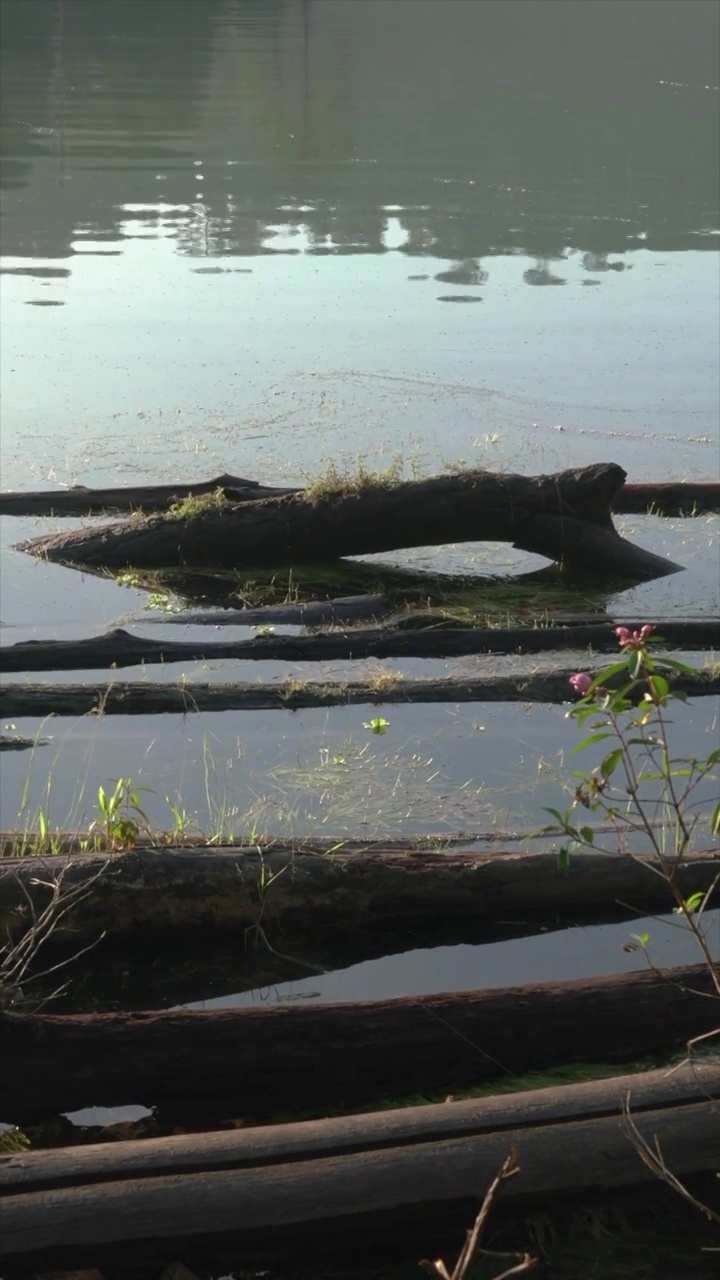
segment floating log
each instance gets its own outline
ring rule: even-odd
[[[401,1097],[472,1088],[504,1074],[522,1074],[562,1063],[623,1061],[667,1051],[717,1027],[717,1001],[707,998],[715,988],[705,965],[502,989],[333,1005],[281,1005],[230,1010],[59,1015],[0,1012],[0,1088],[7,1122],[20,1124],[86,1106],[136,1104],[184,1109],[188,1118],[196,1112],[259,1121],[292,1111],[325,1114]]]
[[[568,907],[598,907],[602,904],[632,903],[633,908],[671,907],[667,886],[657,873],[658,863],[650,855],[637,858],[611,853],[582,852],[573,858],[567,871],[559,871],[555,852],[481,854],[465,851],[308,854],[290,850],[145,848],[109,857],[102,854],[55,855],[51,858],[22,857],[0,859],[0,933],[17,935],[24,927],[28,899],[40,909],[50,898],[46,880],[62,872],[64,889],[87,884],[87,892],[59,925],[55,937],[91,941],[104,933],[109,937],[162,935],[175,931],[242,930],[256,925],[261,911],[263,925],[299,929],[398,920],[496,917],[504,912],[545,913]],[[708,889],[720,872],[720,854],[698,853],[677,868],[678,883],[686,895]],[[271,890],[260,891],[270,877]]]
[[[0,751],[19,750],[33,749],[38,746],[47,744],[47,739],[32,739],[17,735],[0,734]]]
[[[403,627],[363,628],[316,635],[264,635],[242,640],[155,640],[118,628],[99,636],[78,640],[30,640],[0,647],[0,673],[119,668],[145,664],[228,659],[298,661],[318,661],[397,658],[444,658],[481,654],[538,653],[564,647],[618,653],[618,642],[612,623],[557,627],[468,628],[439,625],[417,630]],[[675,648],[720,648],[720,620],[661,623],[662,641]],[[156,620],[181,624],[205,622],[211,625],[247,625],[243,611],[212,612],[207,615],[195,614]],[[368,597],[368,607],[380,610],[382,597]],[[637,630],[642,622],[622,624]],[[253,616],[262,611],[247,610]]]
[[[625,484],[612,501],[612,511],[625,514],[639,514],[650,513],[665,516],[691,516],[720,511],[720,482],[666,482],[643,484]]]
[[[166,510],[169,506],[187,498],[220,492],[234,501],[258,499],[301,491],[297,489],[267,487],[254,480],[224,474],[209,480],[191,483],[94,489],[78,485],[67,489],[23,492],[0,492],[0,514],[20,516],[66,516],[81,517],[107,513],[132,512],[152,513]],[[612,511],[625,514],[640,514],[651,512],[661,515],[682,516],[720,511],[720,484],[713,482],[686,482],[624,484],[612,500]]]
[[[31,716],[105,714],[138,715],[231,710],[286,709],[359,705],[486,702],[561,703],[573,700],[569,690],[569,678],[577,669],[577,665],[552,672],[469,678],[412,678],[401,675],[381,681],[376,679],[314,682],[294,679],[266,683],[233,681],[215,684],[181,681],[176,683],[108,682],[100,684],[5,684],[0,691],[0,715],[8,719]],[[669,680],[673,689],[694,697],[720,693],[720,678],[710,671],[693,676],[677,673]],[[592,664],[582,664],[592,673]]]
[[[25,492],[0,492],[0,515],[29,516],[56,516],[79,517],[118,512],[137,512],[150,513],[164,511],[190,497],[218,494],[233,502],[252,501],[297,492],[294,488],[265,487],[256,481],[224,474],[209,480],[191,483],[109,488],[90,488],[80,485],[65,489]]]
[[[158,568],[182,565],[229,567],[309,563],[410,547],[483,540],[522,542],[525,549],[535,550],[533,528],[538,530],[538,551],[588,574],[618,575],[640,580],[678,571],[680,567],[631,545],[613,529],[610,503],[625,481],[626,472],[610,462],[536,478],[479,471],[391,485],[371,484],[303,491],[255,502],[207,501],[186,514],[176,511],[30,539],[18,548],[32,554],[81,566]],[[598,530],[598,551],[593,553],[592,530]],[[578,522],[583,532],[578,548]]]
[[[379,1253],[378,1217],[385,1212],[396,1242],[432,1204],[435,1217],[463,1219],[470,1198],[478,1198],[493,1179],[512,1146],[518,1149],[523,1174],[509,1183],[505,1195],[518,1206],[572,1199],[644,1183],[654,1176],[637,1154],[622,1123],[622,1107],[630,1098],[634,1123],[647,1142],[659,1144],[668,1167],[680,1178],[716,1170],[720,1156],[720,1127],[715,1122],[720,1086],[720,1066],[699,1064],[670,1074],[660,1071],[512,1095],[226,1133],[214,1133],[13,1155],[0,1165],[0,1192],[5,1260],[68,1265],[81,1260],[121,1264],[136,1247],[160,1257],[178,1241],[211,1254],[219,1236],[242,1252],[242,1261],[273,1263],[296,1253],[299,1228],[343,1244],[344,1254],[370,1233]],[[426,1233],[415,1244],[424,1249]]]

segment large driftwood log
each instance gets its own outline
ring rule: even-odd
[[[256,1007],[208,1012],[116,1013],[60,1016],[0,1013],[0,1094],[5,1100],[6,1121],[16,1123],[92,1105],[142,1104],[236,1117],[260,1120],[291,1111],[328,1113],[388,1099],[471,1088],[486,1080],[572,1062],[624,1061],[669,1050],[717,1026],[717,1001],[708,998],[713,989],[707,968],[701,966],[654,973],[650,971],[585,980],[351,1004]]]
[[[79,485],[65,489],[24,492],[0,492],[0,514],[22,516],[85,516],[133,511],[147,513],[167,510],[169,506],[188,497],[221,492],[235,501],[258,499],[300,490],[286,488],[264,487],[256,481],[224,474],[210,480],[190,483],[93,489]],[[624,484],[612,501],[612,511],[629,514],[652,512],[660,515],[685,516],[720,510],[720,483],[684,481],[641,484]]]
[[[254,502],[211,501],[194,507],[191,513],[141,516],[127,521],[36,538],[21,544],[20,549],[47,558],[86,566],[160,568],[184,564],[229,567],[308,563],[410,547],[483,540],[522,542],[525,549],[534,550],[534,527],[537,531],[538,551],[579,570],[641,579],[675,572],[680,567],[631,545],[617,534],[611,521],[611,502],[624,483],[625,473],[617,464],[599,464],[548,476],[528,477],[479,471],[387,486],[370,484],[342,489],[306,491]],[[593,554],[592,529],[598,530],[599,550]],[[578,523],[583,535],[578,548]]]
[[[226,929],[240,933],[257,922],[294,929],[397,920],[425,920],[458,917],[491,918],[513,911],[535,914],[570,907],[597,907],[622,901],[636,908],[670,907],[667,889],[654,859],[590,852],[572,858],[568,871],[559,871],[555,853],[391,852],[314,854],[277,850],[147,849],[116,855],[109,863],[103,854],[0,859],[0,933],[17,935],[25,926],[28,898],[40,909],[51,892],[42,882],[62,871],[64,889],[87,885],[87,892],[58,927],[57,936],[90,941],[101,935],[145,937],[177,931]],[[720,855],[698,854],[677,868],[678,881],[686,895],[709,888],[720,872]],[[260,892],[269,875],[272,888]]]
[[[659,1143],[668,1166],[680,1177],[714,1170],[720,1157],[720,1126],[715,1125],[715,1101],[720,1095],[720,1067],[686,1068],[672,1077],[659,1072],[493,1098],[237,1132],[208,1134],[17,1155],[0,1167],[0,1198],[7,1258],[78,1262],[86,1249],[100,1262],[111,1256],[114,1265],[138,1245],[160,1257],[180,1239],[211,1251],[218,1235],[228,1237],[256,1262],[276,1262],[295,1248],[298,1226],[322,1236],[342,1230],[345,1252],[371,1230],[384,1210],[390,1216],[395,1237],[432,1204],[435,1218],[466,1213],[467,1199],[489,1185],[512,1146],[519,1149],[523,1175],[507,1185],[508,1197],[522,1205],[579,1196],[639,1184],[654,1176],[639,1158],[622,1124],[622,1106],[631,1097],[634,1121],[645,1140]]]
[[[244,640],[198,641],[155,640],[118,628],[103,635],[80,640],[26,641],[0,647],[0,672],[9,673],[59,670],[82,670],[116,668],[144,664],[227,659],[305,661],[326,661],[344,659],[411,657],[453,657],[480,654],[537,653],[560,648],[592,648],[600,652],[617,652],[618,642],[612,624],[535,628],[452,628],[430,626],[420,630],[400,628],[363,628],[309,636],[287,635],[263,635]],[[662,638],[669,645],[686,648],[720,648],[720,620],[662,623]],[[182,616],[170,620],[181,624],[207,621],[210,625],[237,626],[248,625],[242,611]],[[624,623],[631,629],[638,629],[643,623]]]

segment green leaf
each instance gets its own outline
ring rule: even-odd
[[[557,867],[558,871],[564,874],[569,873],[570,861],[570,851],[566,846],[562,846],[558,851],[557,862]]]
[[[600,772],[605,778],[609,778],[613,774],[623,755],[623,748],[620,747],[615,749],[607,755],[600,765]]]
[[[582,751],[598,742],[613,736],[612,732],[608,730],[604,732],[592,734],[573,748],[572,754],[576,754]]]
[[[615,663],[604,669],[594,677],[593,681],[588,690],[588,694],[592,693],[598,686],[603,684],[609,679],[623,671],[628,670],[628,664],[626,660]]]
[[[580,827],[580,834],[582,838],[587,844],[594,844],[594,833],[592,828],[588,826]]]
[[[646,947],[650,940],[650,936],[647,932],[643,934],[631,934],[632,939],[638,943],[641,947]]]
[[[648,684],[652,690],[655,697],[660,700],[667,699],[670,693],[670,686],[668,681],[664,676],[657,674],[653,674]]]
[[[662,666],[670,668],[675,671],[692,676],[697,675],[697,673],[692,667],[673,659],[663,656],[662,660]]]
[[[715,808],[711,816],[710,823],[711,834],[716,837],[720,837],[720,803],[718,803]]]
[[[720,748],[712,752],[708,757],[706,763],[706,767],[709,768],[713,766],[720,761]]]
[[[552,808],[547,807],[543,810],[551,815],[550,816],[554,817],[559,824],[564,825],[567,819],[561,814],[559,810]]]
[[[700,891],[693,894],[684,901],[682,906],[673,908],[673,914],[682,915],[691,915],[701,910],[704,904],[706,896],[705,892]]]

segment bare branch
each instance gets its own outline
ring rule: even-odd
[[[464,1280],[478,1251],[487,1222],[502,1188],[507,1181],[521,1172],[521,1168],[517,1163],[517,1149],[513,1147],[486,1192],[473,1225],[466,1235],[466,1240],[451,1274],[442,1259],[432,1261],[422,1260],[419,1264],[428,1274],[438,1280]],[[497,1280],[527,1272],[538,1264],[538,1259],[528,1254],[511,1255],[519,1258],[518,1263],[498,1276]],[[489,1251],[481,1250],[484,1254]]]
[[[656,1138],[652,1147],[639,1131],[630,1111],[630,1093],[622,1099],[622,1118],[623,1128],[633,1145],[639,1157],[650,1171],[696,1208],[708,1219],[720,1224],[720,1215],[693,1196],[667,1166]]]

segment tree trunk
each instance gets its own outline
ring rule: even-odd
[[[524,541],[532,551],[532,521],[544,515],[564,518],[553,529],[551,556],[586,573],[615,573],[638,579],[676,571],[678,566],[638,550],[614,532],[610,504],[625,480],[625,472],[615,464],[599,464],[548,476],[531,477],[475,472],[391,485],[359,484],[345,489],[306,491],[254,502],[209,501],[186,514],[140,516],[127,521],[36,538],[22,544],[20,549],[46,558],[88,566],[152,568],[186,565],[221,567],[293,565],[412,547],[468,541]],[[576,520],[591,527],[578,554]],[[592,549],[591,528],[604,532],[596,555]],[[611,551],[613,563],[609,571],[605,560]],[[541,529],[540,542],[545,545],[548,533]]]
[[[395,1236],[432,1205],[434,1217],[462,1216],[495,1177],[512,1146],[518,1149],[523,1174],[509,1182],[504,1195],[526,1207],[535,1202],[549,1203],[643,1183],[654,1177],[633,1147],[620,1117],[623,1101],[632,1096],[634,1122],[647,1142],[659,1143],[667,1165],[678,1178],[715,1170],[720,1159],[720,1126],[714,1123],[720,1087],[720,1068],[701,1066],[669,1078],[666,1071],[500,1097],[262,1129],[24,1154],[6,1160],[0,1171],[5,1258],[65,1265],[130,1259],[135,1246],[169,1261],[177,1241],[211,1253],[218,1236],[230,1237],[245,1259],[273,1264],[297,1249],[297,1228],[311,1228],[318,1237],[342,1233],[344,1256],[387,1215]],[[425,1236],[417,1240],[418,1251],[425,1247]]]
[[[574,700],[568,680],[577,669],[577,664],[554,671],[473,678],[413,678],[393,673],[386,679],[326,681],[296,680],[261,682],[190,683],[111,682],[99,684],[5,684],[0,691],[0,715],[7,720],[32,716],[101,714],[140,715],[167,713],[186,715],[191,712],[231,710],[296,710],[303,707],[322,707],[424,703],[506,702],[564,703]],[[672,689],[696,698],[720,692],[720,676],[702,672],[696,676],[677,673],[670,680]],[[607,683],[616,688],[617,677]]]
[[[399,627],[363,628],[312,635],[264,635],[242,640],[159,641],[117,629],[100,636],[79,640],[33,640],[0,647],[0,673],[41,671],[102,669],[179,661],[215,661],[228,658],[248,660],[315,661],[404,658],[454,657],[478,654],[538,653],[560,648],[575,648],[618,653],[618,641],[612,624],[578,626],[494,628],[431,626],[421,629]],[[686,648],[720,648],[720,622],[713,620],[661,623],[662,640],[670,646]],[[196,614],[147,619],[163,623],[245,626],[258,617],[277,617],[262,610]],[[363,606],[381,613],[383,597],[367,597]],[[298,624],[309,625],[308,618],[320,618],[320,613],[305,614],[295,611]],[[641,621],[623,624],[637,630]]]
[[[666,1051],[717,1027],[718,1010],[708,969],[702,966],[655,973],[650,971],[585,980],[354,1004],[252,1007],[228,1011],[95,1014],[61,1016],[0,1013],[0,1087],[6,1122],[22,1124],[37,1118],[93,1105],[168,1106],[189,1118],[196,1111],[220,1117],[259,1121],[290,1112],[325,1114],[398,1098],[472,1088],[485,1080],[576,1062],[624,1061]]]
[[[0,514],[20,516],[86,516],[124,511],[148,513],[167,510],[168,506],[190,497],[216,493],[220,490],[233,501],[253,500],[300,491],[299,489],[266,487],[255,481],[224,474],[210,480],[191,483],[92,489],[81,485],[55,490],[0,493]],[[612,501],[612,511],[639,514],[649,511],[660,515],[681,516],[720,510],[720,483],[684,481],[641,484],[624,484]]]
[[[166,849],[157,847],[120,854],[9,858],[0,860],[0,932],[17,936],[24,929],[28,899],[40,910],[49,900],[50,890],[43,882],[61,874],[64,890],[86,886],[86,893],[58,927],[56,940],[93,941],[99,936],[140,938],[191,930],[243,930],[262,920],[264,928],[302,929],[351,925],[359,920],[380,922],[493,916],[512,910],[536,915],[568,907],[598,907],[624,901],[639,909],[672,905],[667,885],[657,873],[657,860],[610,853],[582,853],[573,858],[567,871],[559,871],[555,852],[486,854],[455,852],[317,854],[255,849]],[[685,895],[708,890],[720,872],[720,854],[696,854],[676,868],[677,882]]]

